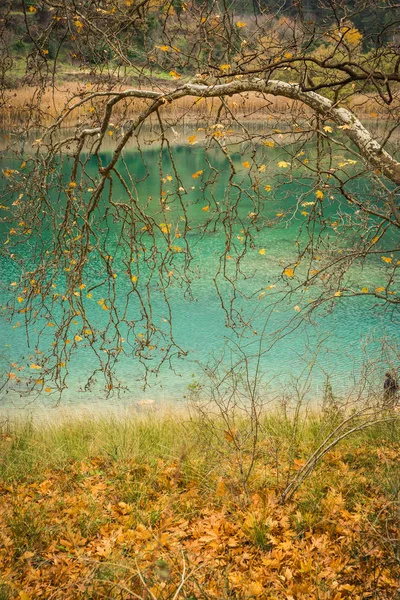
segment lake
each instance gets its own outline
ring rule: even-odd
[[[282,271],[295,260],[297,235],[304,218],[299,210],[291,219],[276,216],[286,215],[298,198],[305,202],[315,182],[301,177],[284,184],[261,206],[262,226],[248,237],[244,235],[254,204],[246,169],[247,153],[238,148],[232,159],[244,194],[233,187],[229,195],[227,161],[219,150],[206,150],[203,146],[177,143],[172,147],[173,165],[167,153],[152,145],[138,149],[133,145],[125,151],[120,167],[122,174],[132,174],[131,186],[139,205],[157,222],[161,230],[155,233],[160,254],[150,260],[152,237],[139,227],[133,236],[138,259],[129,267],[127,246],[121,243],[122,219],[103,217],[107,201],[103,199],[98,209],[101,254],[92,251],[85,268],[81,297],[90,319],[91,335],[98,336],[92,351],[85,338],[74,344],[61,403],[69,405],[127,404],[150,400],[161,403],[180,402],[187,395],[188,389],[204,382],[204,365],[211,367],[220,359],[227,368],[234,363],[239,373],[244,363],[237,364],[238,356],[245,357],[253,374],[261,351],[259,370],[263,377],[266,393],[273,396],[288,392],[294,382],[305,381],[313,364],[309,395],[321,399],[327,375],[336,394],[343,397],[360,379],[367,378],[368,384],[379,389],[393,349],[399,342],[399,317],[383,309],[383,305],[368,297],[340,299],[316,312],[308,322],[299,318],[315,292],[311,289],[288,295],[290,283],[281,279]],[[60,317],[60,304],[54,304],[54,315],[43,313],[36,324],[29,327],[29,346],[23,321],[16,315],[9,321],[9,310],[2,310],[1,330],[2,350],[0,361],[3,382],[7,373],[17,371],[19,381],[11,380],[2,388],[0,407],[52,405],[60,398],[51,382],[46,382],[47,392],[31,385],[32,377],[41,378],[29,365],[40,363],[41,351],[45,356],[55,334],[48,323]],[[100,332],[106,329],[111,312],[103,309],[108,300],[107,268],[112,262],[114,306],[125,317],[118,330],[122,348],[112,369],[123,389],[108,396],[99,372],[90,390],[84,390],[88,375],[99,366],[98,352],[106,354],[115,341],[111,334],[100,339]],[[0,302],[3,308],[13,300],[13,282],[19,282],[22,273],[16,261],[4,256],[0,260],[2,279]],[[178,232],[174,242],[174,256],[171,264],[162,266],[163,286],[158,279],[166,245],[162,230],[181,232],[184,213],[190,226],[187,236],[192,255],[189,261],[184,240]],[[381,265],[378,258],[353,271],[351,277],[356,286],[373,288],[380,285]],[[146,335],[144,311],[151,311],[151,321],[157,331],[158,341],[140,362],[136,349]],[[279,174],[269,165],[282,159],[281,153],[270,150],[269,162],[262,172],[263,184],[274,186]],[[169,334],[171,320],[176,345],[171,362],[166,361],[158,368],[166,342],[161,333]],[[56,295],[65,294],[66,277],[61,272],[50,273]],[[82,326],[78,316],[64,336],[73,341],[81,336]],[[113,180],[113,197],[127,203],[127,194],[119,180]],[[23,250],[33,266],[37,240],[31,237]],[[51,245],[51,228],[45,217],[43,228],[44,246]],[[68,189],[70,165],[66,159],[59,175]],[[62,211],[63,205],[55,188],[49,200]],[[95,177],[97,165],[92,157],[86,165],[89,175]],[[9,227],[2,224],[2,245],[8,239]],[[221,211],[220,217],[207,224],[214,209]],[[243,251],[244,243],[248,247],[237,271],[237,258]],[[144,389],[144,363],[147,367],[149,388]],[[160,195],[160,168],[162,168],[164,196]],[[41,331],[41,342],[35,347],[35,336]],[[234,212],[229,222],[224,218],[234,206]],[[101,157],[106,163],[111,151],[105,151]],[[327,213],[335,219],[334,203]],[[17,163],[8,162],[6,167],[17,168]],[[227,251],[227,234],[233,241]],[[83,192],[82,199],[90,198],[90,192]],[[232,294],[237,296],[230,310]]]

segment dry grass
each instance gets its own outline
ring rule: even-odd
[[[42,89],[26,86],[4,91],[0,103],[0,128],[7,130],[22,126],[26,129],[34,129],[52,125],[63,111],[94,91],[121,91],[129,88],[125,86],[92,85],[88,83],[71,82],[63,85]],[[299,119],[312,115],[312,110],[298,102],[283,98],[249,92],[241,95],[237,94],[224,100],[226,109],[222,114],[228,118],[244,120],[261,121],[271,119]],[[221,106],[219,98],[200,98],[186,97],[161,107],[160,113],[175,124],[199,122],[215,118]],[[360,118],[371,118],[386,119],[391,117],[389,111],[394,109],[382,105],[378,97],[356,94],[346,100],[346,105]],[[107,99],[97,98],[78,107],[65,117],[63,127],[73,127],[80,124],[96,125],[102,117]],[[127,120],[135,117],[148,107],[151,101],[142,99],[126,99],[115,105],[111,119],[114,124],[122,124]],[[157,119],[153,114],[152,119]]]
[[[0,126],[5,129],[10,128],[22,122],[28,126],[50,126],[65,109],[80,100],[82,94],[89,94],[92,90],[86,85],[72,83],[67,86],[55,88],[47,88],[43,91],[31,87],[25,86],[5,92],[2,104],[0,108]],[[286,99],[249,93],[242,95],[235,95],[230,98],[226,99],[226,105],[236,118],[265,119],[267,115],[284,115],[298,113],[301,109],[301,104]],[[215,117],[220,106],[220,101],[215,98],[206,99],[186,97],[162,107],[161,113],[177,121],[194,119]],[[105,100],[98,99],[77,108],[65,118],[64,125],[70,127],[88,120],[93,120],[98,113],[103,112]],[[137,115],[149,105],[150,101],[138,99],[123,100],[113,110],[113,120],[118,121]],[[114,87],[115,92],[129,88],[125,87]]]
[[[66,107],[75,103],[85,94],[90,94],[95,88],[74,82],[57,88],[47,88],[43,91],[33,87],[25,86],[4,92],[3,102],[0,108],[0,126],[4,128],[12,127],[17,124],[51,125]],[[297,115],[305,110],[302,104],[288,99],[262,95],[250,92],[242,95],[235,95],[225,100],[227,106],[236,118],[265,119],[268,115],[279,116]],[[162,113],[177,120],[192,118],[216,116],[221,102],[215,98],[206,99],[186,97],[162,107]],[[346,104],[360,116],[367,116],[371,115],[384,116],[384,109],[373,96],[353,95]],[[65,126],[73,126],[88,119],[92,119],[97,112],[102,110],[105,101],[98,99],[74,110],[65,120]],[[113,119],[131,118],[148,106],[149,100],[130,99],[117,104],[113,113]],[[116,91],[129,89],[125,86],[112,88]]]

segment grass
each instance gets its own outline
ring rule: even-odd
[[[3,91],[0,107],[0,128],[7,130],[22,124],[27,128],[38,128],[53,125],[64,109],[80,100],[82,94],[89,94],[96,90],[108,90],[121,91],[137,85],[133,79],[131,86],[119,83],[117,79],[109,81],[91,80],[90,74],[65,67],[57,72],[57,82],[42,89],[34,85],[19,85]],[[235,118],[252,121],[264,121],[270,119],[277,119],[296,121],[310,117],[311,110],[300,103],[283,98],[249,92],[241,95],[237,94],[225,99],[225,103]],[[199,98],[183,97],[171,103],[167,103],[160,108],[160,113],[175,124],[196,122],[204,124],[204,119],[216,119],[220,106],[220,101],[216,98]],[[90,125],[96,123],[104,115],[105,99],[96,99],[79,107],[67,116],[63,122],[63,127],[72,127],[85,124]],[[387,114],[373,95],[354,94],[346,103],[361,119],[381,118],[386,120]],[[112,123],[122,125],[143,111],[151,102],[143,99],[131,99],[122,101],[113,106]],[[171,89],[170,75],[166,73],[159,73],[155,76],[149,76],[148,88],[152,89],[154,80],[159,81],[153,89]],[[22,76],[24,68],[22,59],[18,59],[15,66],[15,73]],[[156,118],[153,114],[149,121],[156,123]],[[144,68],[142,76],[147,78],[148,74]]]
[[[0,435],[0,599],[29,598],[77,598],[208,599],[293,598],[396,598],[400,571],[398,518],[400,485],[400,423],[378,424],[346,439],[325,457],[287,505],[278,502],[283,488],[334,424],[318,411],[301,418],[295,439],[292,418],[276,410],[264,414],[261,419],[262,434],[255,447],[255,463],[244,490],[242,473],[251,462],[250,446],[238,447],[238,441],[250,425],[244,418],[238,425],[233,438],[224,434],[224,424],[216,419],[205,422],[182,411],[101,415],[77,414],[39,422],[25,419],[3,423]]]

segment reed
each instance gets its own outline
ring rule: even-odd
[[[93,89],[90,84],[81,84],[76,81],[58,86],[39,89],[34,87],[24,86],[4,91],[0,109],[0,127],[5,130],[23,126],[25,129],[45,127],[53,124],[63,111]],[[278,118],[286,120],[310,115],[311,111],[293,100],[266,95],[262,96],[252,92],[241,95],[235,95],[225,101],[232,118],[263,121],[269,118]],[[175,124],[216,118],[221,103],[217,98],[201,99],[186,97],[164,106],[160,109],[161,114]],[[375,97],[357,94],[346,100],[346,105],[354,111],[357,116],[365,118],[387,118],[387,110]],[[66,128],[85,123],[95,123],[102,115],[104,111],[105,99],[97,99],[76,109],[66,117],[63,124]],[[115,123],[121,123],[138,115],[149,105],[149,101],[138,99],[130,99],[119,102],[114,108],[112,118]],[[114,90],[125,90],[127,86],[116,86]]]

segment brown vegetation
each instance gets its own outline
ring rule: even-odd
[[[20,127],[34,127],[48,126],[54,123],[64,109],[81,99],[83,94],[88,95],[94,90],[91,84],[82,84],[73,82],[55,87],[49,87],[39,93],[37,87],[23,86],[5,91],[0,109],[0,127],[5,130]],[[231,110],[234,117],[241,120],[263,121],[267,118],[290,118],[299,113],[310,115],[311,111],[297,102],[284,98],[268,95],[264,96],[250,92],[242,95],[237,94],[225,100],[226,105]],[[185,97],[163,106],[160,110],[165,117],[181,123],[198,121],[204,118],[216,116],[220,105],[219,98],[197,98]],[[350,97],[347,103],[349,108],[360,118],[379,118],[388,109],[380,107],[379,98],[369,95],[358,94]],[[96,99],[75,109],[64,121],[64,127],[73,127],[87,121],[95,120],[97,114],[101,114],[105,103],[104,99]],[[121,122],[136,116],[148,106],[150,102],[136,97],[119,103],[114,107],[113,118]],[[129,88],[126,86],[115,86],[115,92]]]

